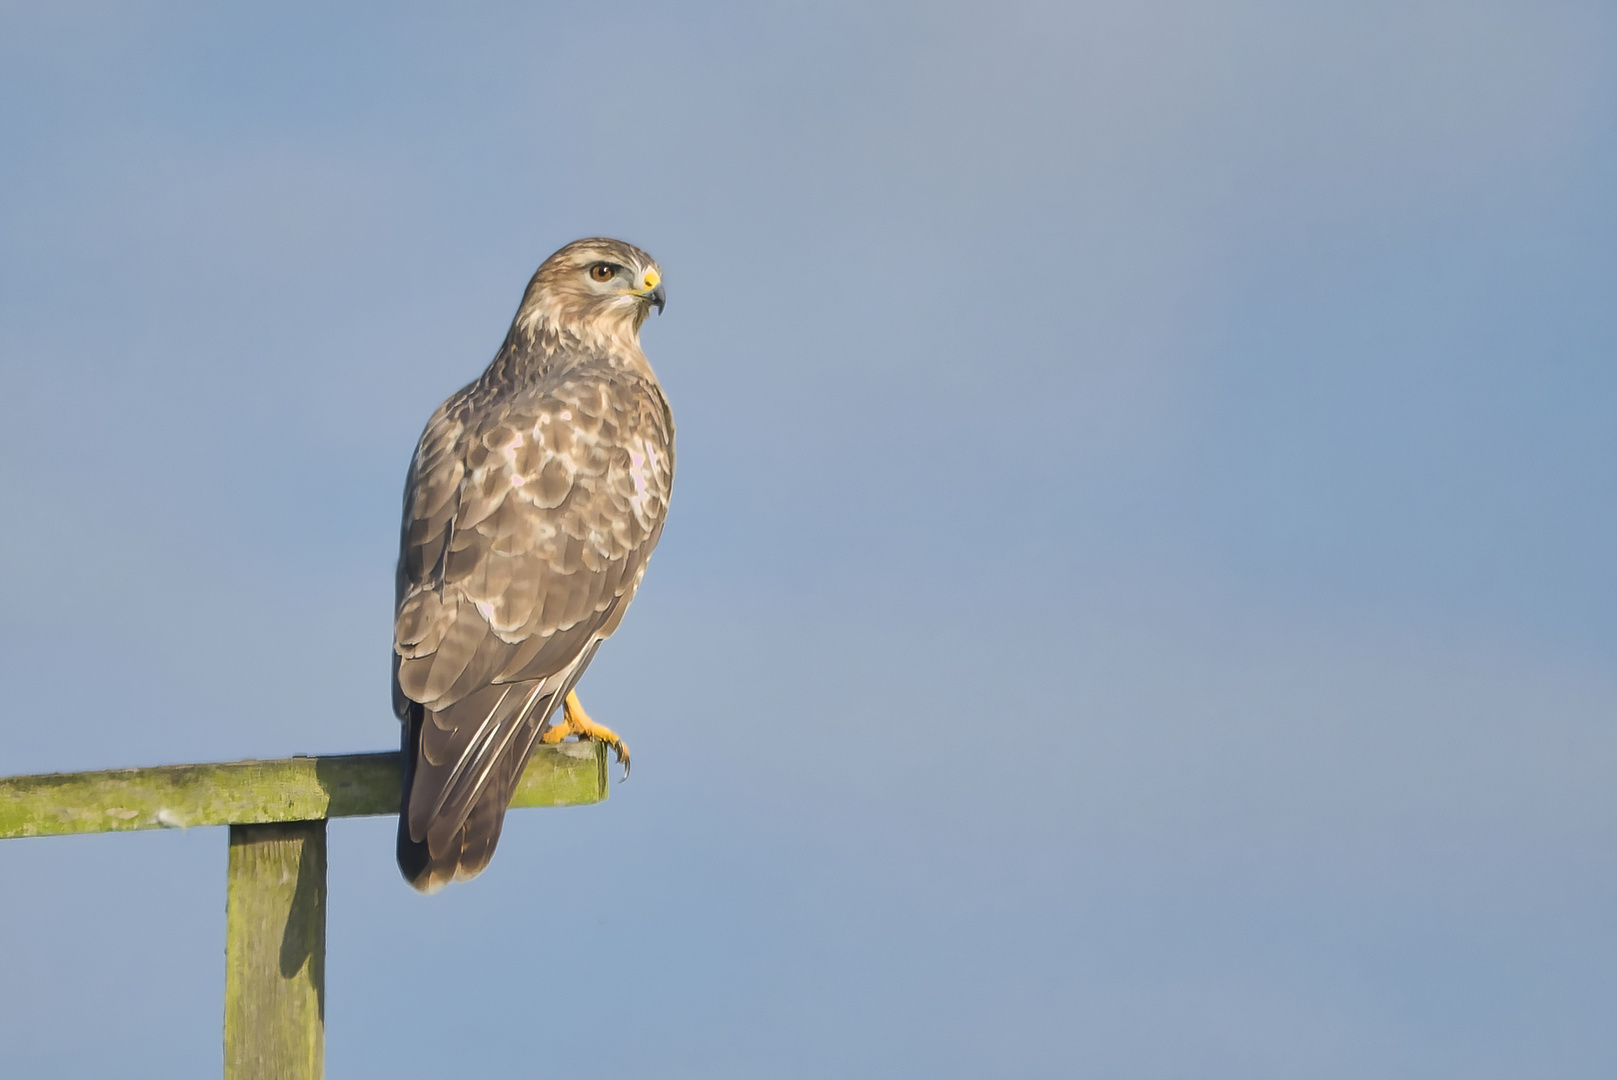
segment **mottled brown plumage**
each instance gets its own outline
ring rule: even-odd
[[[405,878],[424,892],[479,873],[492,856],[511,791],[537,741],[605,638],[613,634],[631,601],[662,530],[672,484],[674,432],[671,413],[637,338],[651,305],[663,306],[660,270],[647,254],[621,241],[588,238],[568,245],[547,259],[533,276],[504,344],[482,376],[439,406],[422,435],[406,481],[396,599],[393,702],[403,725],[404,787],[397,852]]]

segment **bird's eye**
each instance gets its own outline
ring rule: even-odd
[[[615,271],[614,267],[606,263],[596,263],[591,267],[589,272],[592,279],[597,282],[606,282],[611,280],[615,276]]]

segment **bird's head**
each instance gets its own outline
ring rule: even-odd
[[[654,305],[660,313],[666,303],[660,268],[651,256],[633,245],[615,239],[589,238],[569,243],[545,260],[532,278],[513,326],[537,335],[547,329],[589,340],[635,342],[639,329]]]

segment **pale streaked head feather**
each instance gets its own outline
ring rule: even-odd
[[[512,325],[512,331],[538,343],[547,338],[571,339],[610,352],[639,353],[638,333],[652,305],[651,292],[662,280],[661,268],[648,253],[623,241],[599,237],[577,240],[562,247],[543,262],[530,281]],[[604,283],[591,278],[591,268],[601,265],[614,268],[613,279]]]

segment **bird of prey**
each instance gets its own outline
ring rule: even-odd
[[[639,343],[639,331],[651,308],[666,303],[660,268],[647,253],[622,241],[592,237],[568,244],[544,261],[532,278],[501,348],[482,375],[443,403],[425,426],[407,475],[396,586],[393,694],[402,729],[403,792],[397,846],[399,868],[414,888],[429,892],[479,873],[492,857],[513,788],[535,745],[574,736],[606,741],[628,774],[630,756],[620,737],[585,714],[573,689],[601,643],[617,629],[637,589],[664,525],[674,470],[674,428],[669,406]]]

